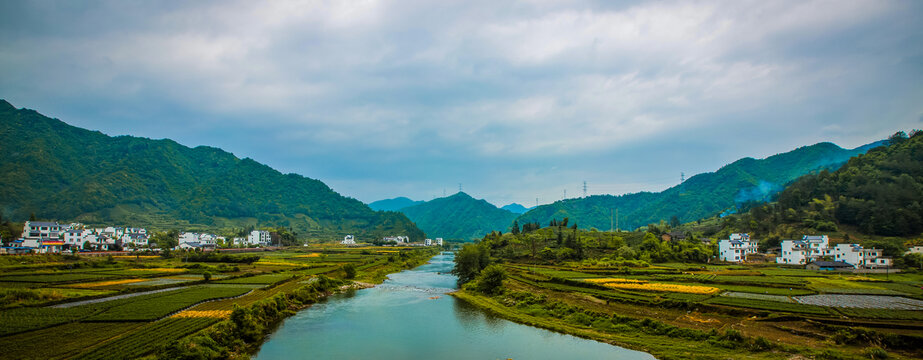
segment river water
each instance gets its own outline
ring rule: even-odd
[[[335,295],[285,320],[263,345],[255,358],[259,360],[284,359],[555,359],[654,359],[652,355],[615,346],[518,324],[488,314],[446,294],[454,290],[456,278],[448,273],[453,268],[453,256],[450,252],[435,256],[429,263],[417,268],[390,275],[388,280],[376,287]]]

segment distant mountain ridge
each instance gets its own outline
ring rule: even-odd
[[[501,207],[501,209],[509,211],[514,213],[521,214],[522,214],[526,212],[531,208],[526,208],[526,207],[520,204],[516,203],[512,203]]]
[[[453,195],[428,201],[422,204],[407,207],[400,210],[430,237],[439,237],[456,240],[472,240],[481,238],[492,231],[498,231],[507,232],[512,222],[518,215],[509,211],[500,209],[483,199],[475,199],[462,191]]]
[[[379,211],[398,211],[403,208],[424,203],[424,201],[415,201],[406,197],[396,197],[396,198],[380,200],[369,203],[368,206],[374,210]]]
[[[828,142],[823,142],[759,160],[747,157],[725,166],[715,172],[695,175],[681,184],[658,193],[642,192],[618,196],[600,195],[564,200],[534,208],[517,219],[520,224],[531,222],[546,224],[552,219],[568,218],[582,228],[609,229],[613,221],[622,229],[632,229],[651,223],[657,223],[662,220],[668,221],[674,216],[682,222],[693,221],[715,215],[746,201],[765,201],[783,189],[785,185],[804,175],[814,171],[838,168],[850,158],[882,144],[878,142],[848,150]],[[616,208],[618,211],[618,219],[613,219]]]
[[[402,214],[395,212],[376,212],[357,200],[342,196],[320,181],[295,174],[284,174],[248,158],[240,159],[220,149],[202,146],[190,148],[169,140],[154,140],[129,136],[114,137],[69,125],[59,120],[46,117],[33,110],[17,109],[4,100],[0,100],[0,161],[0,211],[6,218],[25,219],[33,212],[40,218],[100,224],[147,226],[156,229],[176,228],[188,230],[238,228],[248,226],[289,226],[301,236],[334,240],[345,234],[353,234],[363,241],[390,235],[406,235],[419,240],[425,235]]]

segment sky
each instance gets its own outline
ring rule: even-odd
[[[322,180],[341,194],[367,202],[399,196],[425,201],[462,190],[499,206],[514,202],[530,206],[583,195],[583,181],[590,195],[663,190],[692,175],[712,171],[743,157],[762,158],[826,140],[850,149],[899,132],[923,127],[923,1],[537,1],[124,1],[0,1],[0,97],[19,107],[30,108],[77,126],[110,134],[172,139],[188,146],[210,145],[288,172]]]

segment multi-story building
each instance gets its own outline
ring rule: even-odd
[[[883,250],[871,248],[867,249],[857,244],[838,244],[833,248],[834,260],[847,263],[857,268],[885,268],[891,266],[891,258],[884,256]]]
[[[751,239],[749,234],[743,233],[730,234],[729,239],[723,239],[718,241],[719,253],[719,259],[723,261],[734,262],[743,262],[747,260],[747,255],[752,254],[756,254],[758,251],[758,241]]]

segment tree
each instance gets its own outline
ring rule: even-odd
[[[345,265],[344,264],[343,269],[345,273],[345,278],[348,279],[354,279],[357,274],[357,270],[355,265],[351,263],[349,263]]]
[[[32,222],[32,221],[36,221],[36,217],[34,212],[30,213],[29,221]]]
[[[210,281],[212,279],[212,275],[211,272],[207,271],[206,270],[203,274],[203,277],[206,282]]]
[[[511,232],[513,235],[517,235],[520,234],[520,228],[517,220],[514,220],[513,224],[512,225]]]
[[[462,285],[472,280],[489,264],[489,250],[485,247],[479,244],[465,244],[455,257],[455,266],[451,272],[458,277],[457,284]]]
[[[908,138],[907,134],[903,131],[898,131],[889,137],[888,141],[889,145],[893,145],[901,143],[906,140],[908,139]]]
[[[681,225],[679,218],[675,215],[671,217],[670,222],[670,227],[675,229]]]
[[[483,270],[476,278],[476,289],[480,292],[485,294],[492,295],[499,293],[502,288],[503,282],[506,277],[506,272],[500,265],[490,265]]]

